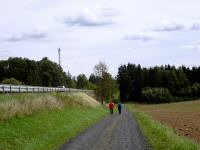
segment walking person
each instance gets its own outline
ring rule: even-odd
[[[119,114],[121,114],[122,106],[122,105],[120,101],[117,105]]]
[[[110,114],[113,114],[114,106],[115,108],[114,102],[112,99],[109,104]]]

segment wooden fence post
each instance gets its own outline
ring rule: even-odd
[[[10,93],[12,93],[11,84],[10,86]]]
[[[2,86],[3,94],[5,92],[4,85]]]

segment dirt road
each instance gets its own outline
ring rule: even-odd
[[[61,147],[60,150],[147,150],[151,148],[146,140],[146,139],[142,134],[136,121],[133,116],[128,110],[129,109],[125,108],[122,113],[121,115],[120,115],[116,113],[107,117],[100,122],[89,129],[84,133],[79,136],[75,139],[70,141]]]

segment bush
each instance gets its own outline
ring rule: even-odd
[[[0,83],[4,84],[8,84],[19,85],[23,85],[23,83],[19,81],[14,78],[9,78],[11,79],[5,79]]]
[[[97,86],[98,85],[96,85],[92,83],[88,82],[88,84],[86,88],[86,89],[91,90],[95,90]]]
[[[148,87],[143,89],[141,94],[142,100],[143,102],[152,103],[168,103],[168,102],[172,101],[172,96],[169,91],[168,89],[164,88],[150,88]]]
[[[198,97],[200,97],[200,84],[199,83],[195,83],[194,85],[193,83],[191,90],[192,88],[192,95]]]

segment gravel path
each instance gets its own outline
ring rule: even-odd
[[[132,114],[132,113],[129,112],[127,108],[125,108],[122,112],[122,114],[120,115],[116,113],[107,117],[100,122],[89,129],[84,133],[80,135],[75,139],[70,141],[61,147],[60,150],[149,150],[150,148],[149,144],[147,143],[146,139],[142,134],[138,125],[135,119]]]

